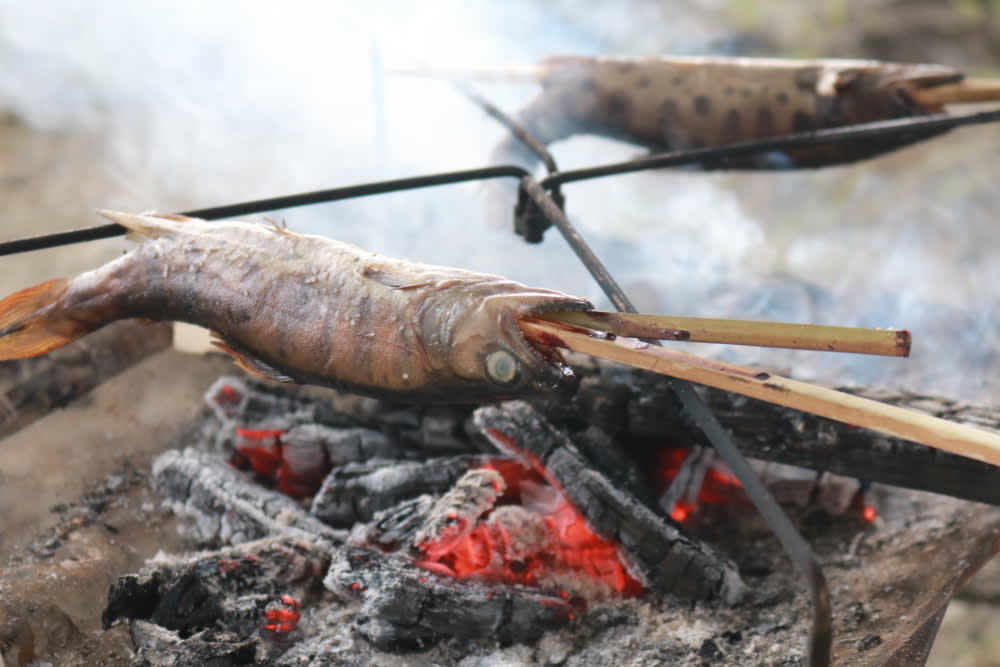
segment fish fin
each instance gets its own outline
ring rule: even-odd
[[[52,307],[66,290],[68,279],[60,278],[23,289],[0,301],[0,361],[38,356],[64,345],[87,333],[89,329],[78,326],[79,331],[72,329],[68,332],[52,330],[51,325],[56,321],[65,324],[66,319],[53,317]]]
[[[288,230],[287,223],[283,218],[280,222],[272,218],[264,218],[265,222],[271,223],[270,230],[278,234],[288,236],[296,236],[298,235]]]
[[[237,365],[251,375],[269,380],[287,383],[294,382],[293,378],[257,358],[239,344],[232,342],[213,332],[214,336],[212,342],[217,348],[233,357]]]
[[[101,209],[96,212],[103,217],[126,228],[126,238],[133,241],[140,241],[145,238],[154,238],[169,235],[175,231],[174,224],[192,221],[198,219],[180,215],[146,212],[139,214],[135,214]]]
[[[396,290],[401,290],[412,289],[426,286],[432,284],[433,281],[428,279],[414,279],[389,269],[367,266],[361,270],[361,275],[366,278]]]

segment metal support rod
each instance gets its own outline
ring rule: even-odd
[[[524,168],[511,165],[479,168],[354,185],[193,210],[179,214],[211,220],[261,213],[275,210],[420,188],[505,177],[519,178],[529,173]],[[107,224],[88,228],[21,239],[0,243],[0,256],[113,237],[124,234],[124,228],[117,224]]]
[[[624,162],[553,173],[541,180],[542,187],[551,189],[561,184],[651,169],[669,167],[821,144],[832,144],[875,137],[914,134],[945,130],[961,126],[1000,122],[1000,110],[955,116],[944,114],[908,119],[875,122],[799,134],[778,138],[717,147],[658,154]],[[262,213],[279,209],[323,203],[357,197],[492,178],[521,178],[529,174],[524,168],[513,165],[488,167],[369,183],[258,200],[190,211],[183,214],[206,219],[213,219]],[[112,224],[4,242],[0,242],[0,256],[8,255],[117,236],[125,232],[120,226]]]
[[[680,401],[688,419],[710,442],[742,484],[748,497],[767,522],[786,551],[805,578],[812,598],[813,614],[809,639],[809,664],[814,667],[829,665],[832,657],[832,615],[830,595],[824,574],[808,543],[803,539],[785,513],[750,468],[728,434],[688,382],[670,377],[669,386]],[[520,185],[526,194],[559,231],[617,309],[630,313],[637,312],[633,304],[568,218],[554,203],[539,183],[530,177],[523,177]]]

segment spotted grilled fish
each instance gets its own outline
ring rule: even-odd
[[[554,389],[573,375],[554,350],[544,351],[527,342],[516,324],[521,318],[553,310],[590,309],[588,301],[550,290],[531,288],[497,276],[382,257],[338,241],[248,222],[212,222],[172,215],[101,212],[106,217],[124,226],[139,245],[121,258],[70,279],[56,279],[19,291],[0,302],[0,360],[37,356],[72,341],[115,320],[127,318],[190,322],[216,332],[217,344],[249,372],[272,379],[333,386],[368,395],[417,402],[480,402],[534,394]]]
[[[717,57],[598,58],[565,56],[547,59],[536,67],[510,71],[511,77],[537,81],[543,91],[516,115],[520,124],[544,145],[582,133],[622,140],[657,151],[690,149],[778,137],[794,133],[866,122],[912,117],[944,111],[944,106],[935,89],[960,83],[964,74],[951,67],[934,64],[910,64],[863,60],[806,60]],[[940,131],[798,149],[786,152],[727,158],[704,166],[711,168],[750,169],[783,169],[837,165],[869,158],[940,133]],[[493,160],[503,162],[514,158],[535,163],[515,137],[508,137],[494,149]]]

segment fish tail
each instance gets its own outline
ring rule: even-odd
[[[66,344],[87,333],[90,329],[82,325],[73,326],[69,320],[60,316],[60,310],[57,302],[67,289],[68,279],[60,278],[23,289],[0,301],[0,361],[38,356]]]

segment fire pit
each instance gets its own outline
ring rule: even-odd
[[[151,482],[182,517],[195,551],[157,557],[113,586],[103,615],[108,634],[84,642],[71,623],[51,624],[66,615],[40,575],[67,567],[49,557],[4,578],[7,592],[33,577],[36,583],[5,609],[4,657],[10,665],[52,648],[37,638],[63,626],[66,645],[129,645],[153,665],[170,656],[192,663],[246,664],[254,659],[289,665],[387,660],[391,654],[426,663],[497,659],[568,664],[669,662],[675,664],[802,664],[810,607],[776,542],[721,469],[710,469],[694,506],[668,520],[656,500],[672,471],[670,453],[690,444],[690,435],[667,415],[644,410],[660,378],[591,366],[572,400],[505,404],[491,407],[418,409],[312,390],[279,389],[235,378],[220,378],[207,395],[211,408],[154,464]],[[951,593],[995,551],[1000,511],[978,504],[876,484],[863,495],[845,482],[762,464],[771,489],[786,500],[829,575],[834,598],[835,657],[839,664],[911,664],[924,659]],[[63,540],[103,520],[124,494],[145,494],[140,474],[99,489],[83,508],[68,508]],[[707,396],[737,431],[749,411],[721,391]],[[64,580],[93,578],[93,569],[61,573]],[[782,422],[772,419],[774,450],[780,450]],[[758,441],[768,440],[767,422],[754,421]],[[823,502],[820,497],[846,495],[848,502]],[[27,602],[48,599],[48,609]]]

